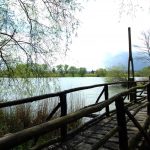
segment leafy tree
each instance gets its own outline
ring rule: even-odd
[[[14,76],[17,77],[25,77],[23,78],[28,77],[36,77],[37,75],[41,77],[48,76],[48,71],[49,73],[48,66],[45,64],[31,64],[33,65],[25,64],[18,64],[13,68],[14,72]]]
[[[54,68],[52,68],[52,73],[56,73],[56,69]]]
[[[107,69],[107,77],[110,77],[107,79],[110,83],[111,80],[111,82],[126,81],[127,79],[126,68],[123,66],[114,66],[112,67]]]
[[[86,68],[81,67],[81,68],[78,69],[78,72],[81,77],[83,77],[87,72]]]
[[[64,67],[64,73],[67,74],[68,72],[69,65],[65,64]]]
[[[95,72],[97,77],[105,77],[107,73],[107,70],[102,68],[99,69],[95,71],[97,72]]]
[[[16,64],[21,63],[26,63],[31,65],[40,62],[38,61],[43,61],[43,63],[49,63],[54,62],[58,54],[66,53],[69,47],[69,43],[71,42],[71,36],[73,32],[74,34],[79,24],[79,22],[75,15],[77,11],[81,11],[81,5],[75,0],[64,0],[66,1],[50,0],[1,0],[0,3],[0,67],[6,69],[10,72]]]
[[[74,77],[77,72],[77,68],[73,66],[71,66],[70,68],[69,66],[68,73],[69,73]]]
[[[141,70],[137,72],[137,75],[143,77],[149,77],[150,75],[150,65],[149,67],[145,67]]]
[[[57,71],[61,76],[64,76],[64,69],[63,65],[59,64],[61,65],[57,65],[57,67],[56,65]]]

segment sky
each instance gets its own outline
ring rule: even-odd
[[[135,8],[129,7],[124,7],[120,4],[120,0],[90,0],[83,3],[84,9],[77,15],[80,21],[80,25],[77,31],[77,36],[72,38],[72,43],[66,57],[61,57],[57,63],[72,65],[78,67],[85,67],[89,70],[95,70],[99,68],[107,68],[105,61],[106,62],[112,56],[116,56],[120,53],[128,50],[128,27],[131,27],[132,45],[141,45],[141,32],[150,30],[150,18],[149,20],[150,12],[150,0],[145,0],[141,2],[134,0]],[[126,0],[126,5],[130,4],[130,0]],[[133,52],[135,49],[133,47]]]

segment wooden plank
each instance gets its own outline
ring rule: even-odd
[[[77,145],[74,149],[77,150],[91,150],[91,147],[93,147],[89,144],[87,144],[83,142],[81,142],[81,143]]]
[[[106,142],[108,143],[104,144],[104,147],[109,148],[111,150],[118,150],[119,148],[119,144],[112,142]],[[126,150],[127,150],[127,149],[126,148]]]
[[[99,140],[96,138],[91,137],[89,138],[85,138],[85,143],[92,145],[95,143],[97,143]]]
[[[88,147],[88,149],[90,144],[90,146],[91,146],[96,144],[97,140],[101,141],[109,132],[112,127],[114,127],[114,123],[116,126],[116,121],[112,120],[117,116],[114,115],[113,117],[107,118],[103,120],[94,126],[89,128],[89,129],[83,132],[81,138],[78,142],[81,140],[83,142],[80,142],[79,145],[89,144]],[[106,147],[101,146],[101,147],[97,149],[99,150],[105,149],[109,150],[116,149],[120,148],[115,145],[118,145],[118,136],[117,134],[113,134],[115,135],[113,136],[107,140],[106,140],[107,142],[103,145],[106,145]],[[130,138],[134,137],[135,133],[137,133],[138,132],[137,127],[136,129],[134,125],[130,120],[128,124],[127,124],[129,135]],[[143,121],[143,116],[146,113],[142,113],[143,115],[140,113],[134,113],[134,115],[138,116],[137,118]],[[77,149],[76,145],[78,145],[78,144],[75,144],[74,147],[74,149]],[[139,111],[139,107],[136,107],[135,111],[137,112],[137,108]],[[71,141],[73,140],[69,141],[68,141],[70,144],[75,140]],[[85,148],[81,146],[80,148],[83,150]],[[142,111],[140,108],[140,112]],[[139,116],[137,115],[140,114]],[[95,150],[94,148],[93,150]],[[81,143],[83,144],[80,144]]]
[[[150,142],[150,137],[149,136],[141,126],[139,123],[130,112],[126,109],[125,110],[128,116],[133,122],[134,124],[139,130],[144,137],[149,144]]]

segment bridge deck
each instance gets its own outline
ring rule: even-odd
[[[10,149],[19,146],[25,142],[29,142],[26,146],[33,150],[74,150],[114,150],[118,149],[123,150],[132,149],[130,150],[136,149],[139,147],[147,146],[150,150],[150,137],[148,134],[150,131],[150,125],[149,127],[150,119],[150,83],[146,80],[144,86],[142,81],[136,81],[133,85],[137,84],[138,85],[119,93],[109,98],[109,86],[121,84],[120,82],[100,84],[89,86],[76,88],[54,93],[47,94],[23,99],[0,103],[0,108],[10,107],[36,101],[42,100],[53,97],[58,97],[59,101],[55,108],[53,109],[47,117],[44,123],[28,128],[22,130],[0,138],[0,149]],[[103,87],[99,95],[94,104],[84,107],[74,112],[67,114],[67,94],[78,91],[85,90],[98,87]],[[69,124],[81,119],[86,116],[95,117],[89,121],[82,123],[84,124],[79,126],[75,129],[71,129],[71,131],[68,131]],[[60,134],[56,137],[51,137],[49,140],[43,141],[39,139],[44,135],[49,133],[58,129]],[[114,102],[116,105],[113,111],[108,110]],[[60,117],[54,118],[54,114],[58,111],[60,111]],[[105,109],[104,114],[96,115],[91,114],[96,113],[101,111]],[[99,102],[103,94],[103,101]]]
[[[71,137],[66,141],[62,143],[58,143],[47,148],[45,149],[54,150],[52,149],[59,150],[97,150],[95,149],[102,150],[115,150],[119,149],[119,140],[118,136],[117,125],[116,114],[114,113],[108,117],[98,122],[93,126],[90,127],[86,130],[72,137]],[[141,108],[140,111],[136,112],[139,107],[140,106],[146,103],[146,101],[142,101],[141,103],[138,103],[130,106],[128,109],[133,114],[136,113],[134,116],[140,124],[142,126],[143,126],[146,120],[147,116],[147,109],[145,108]],[[138,135],[139,131],[135,126],[131,120],[130,121],[126,115],[127,120],[128,142],[129,143]],[[137,147],[141,146],[140,144],[143,142],[139,141],[137,145]],[[113,136],[110,137],[110,133],[113,133]],[[142,140],[142,139],[143,138],[139,139]]]

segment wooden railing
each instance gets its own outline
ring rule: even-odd
[[[147,90],[147,96],[148,104],[150,103],[150,84],[146,81],[142,81],[142,82],[142,83],[146,83],[145,85],[133,87],[118,94],[110,98],[109,97],[109,86],[114,85],[127,83],[128,82],[111,83],[99,84],[95,85],[76,88],[63,91],[55,93],[48,94],[17,100],[1,103],[0,104],[0,108],[8,107],[18,105],[35,101],[43,100],[47,98],[55,97],[59,97],[60,101],[58,104],[49,115],[46,119],[45,122],[39,125],[31,127],[15,133],[10,134],[9,136],[5,136],[1,138],[0,139],[0,149],[6,149],[14,147],[23,143],[29,140],[34,139],[36,142],[38,139],[38,137],[51,131],[59,128],[61,129],[61,133],[60,137],[50,140],[40,145],[36,145],[30,149],[39,149],[47,145],[49,145],[67,139],[69,136],[74,135],[79,132],[86,128],[92,122],[96,122],[96,121],[101,119],[105,116],[109,116],[111,111],[109,110],[109,106],[113,103],[115,102],[116,106],[117,118],[118,126],[117,130],[119,130],[119,141],[120,149],[122,150],[128,148],[127,132],[126,125],[126,121],[125,114],[127,111],[124,106],[124,101],[127,96],[130,95],[131,99],[131,101],[137,102],[138,101],[137,96],[136,98],[138,92],[139,93],[138,89],[143,89],[139,95],[141,95],[146,88]],[[75,112],[67,114],[67,94],[72,92],[89,89],[93,88],[97,88],[95,87],[103,87],[103,88],[100,94],[96,100],[95,104],[88,106],[85,107]],[[89,116],[93,113],[100,111],[105,108],[106,108],[106,112],[98,116],[74,130],[67,133],[67,125],[83,117]],[[58,118],[51,120],[50,120],[55,113],[60,107],[61,109],[61,116]],[[104,101],[99,102],[100,98],[104,93]],[[150,105],[147,105],[147,111],[149,115],[150,113]],[[136,83],[140,83],[141,81],[138,81]],[[133,98],[133,97],[137,99],[133,99]]]

